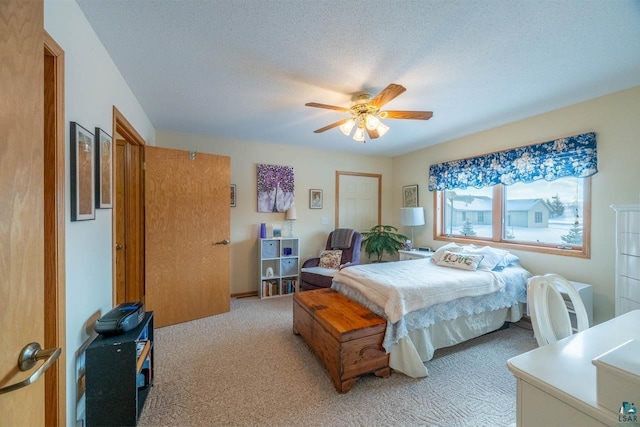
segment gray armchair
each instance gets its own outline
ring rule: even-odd
[[[330,250],[338,249],[342,250],[342,254],[340,266],[349,266],[359,264],[360,258],[360,250],[362,237],[360,233],[354,230],[342,229],[337,229],[329,234],[326,244],[325,249]],[[308,259],[303,263],[301,273],[301,282],[300,287],[302,291],[316,289],[327,288],[331,287],[333,276],[339,270],[332,270],[320,268],[320,257]],[[346,242],[341,242],[333,238],[335,234],[344,236],[347,232],[351,235],[351,239]]]

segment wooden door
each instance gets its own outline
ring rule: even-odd
[[[0,72],[0,128],[3,132],[0,147],[0,299],[2,306],[0,313],[1,342],[0,349],[0,388],[19,382],[33,374],[33,370],[20,372],[17,366],[18,357],[23,347],[30,342],[44,343],[44,174],[43,170],[44,134],[44,57],[43,53],[44,39],[43,5],[42,1],[2,0],[0,4]],[[35,383],[15,391],[0,395],[0,412],[3,425],[45,425],[44,381],[41,377]]]
[[[361,231],[368,231],[374,226],[380,224],[381,213],[380,208],[381,175],[375,174],[362,174],[358,173],[336,172],[336,183],[337,191],[336,228],[351,228]]]
[[[146,308],[155,312],[156,326],[161,327],[230,311],[230,201],[229,197],[230,179],[230,157],[198,153],[147,146],[145,150],[145,246]]]
[[[137,301],[144,302],[144,231],[143,198],[144,186],[142,172],[142,163],[144,141],[119,111],[114,106],[114,133],[116,141],[115,150],[115,206],[113,218],[114,262],[113,270],[114,304]]]
[[[116,142],[115,183],[115,208],[113,214],[116,215],[116,222],[115,243],[116,247],[115,256],[116,269],[115,280],[115,305],[126,302],[126,246],[125,223],[125,152],[126,142],[118,138]]]

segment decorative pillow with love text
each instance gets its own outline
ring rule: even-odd
[[[447,251],[445,251],[442,257],[438,260],[436,264],[440,266],[455,268],[464,270],[475,271],[480,263],[484,257],[483,255],[473,254],[469,254]]]

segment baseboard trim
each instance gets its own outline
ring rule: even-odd
[[[251,292],[245,292],[233,294],[231,294],[231,298],[240,298],[253,297],[258,295],[257,291],[253,291]]]

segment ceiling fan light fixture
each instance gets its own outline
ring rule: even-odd
[[[377,130],[380,137],[386,134],[389,129],[389,127],[380,121],[379,121],[378,125],[376,129]]]
[[[398,119],[429,120],[434,114],[430,111],[408,111],[400,110],[382,111],[382,107],[406,91],[402,85],[391,83],[374,97],[369,94],[363,93],[348,107],[343,107],[312,102],[304,104],[306,106],[337,111],[350,114],[351,118],[345,118],[313,131],[316,133],[321,133],[337,127],[345,135],[349,137],[355,126],[353,139],[360,142],[366,142],[365,137],[374,140],[386,134],[390,128],[381,121],[387,119]]]
[[[379,118],[376,116],[372,114],[367,114],[365,119],[366,127],[369,130],[373,130],[377,128],[380,122]]]
[[[344,135],[349,136],[355,124],[355,120],[354,119],[350,119],[339,127],[341,131]]]

